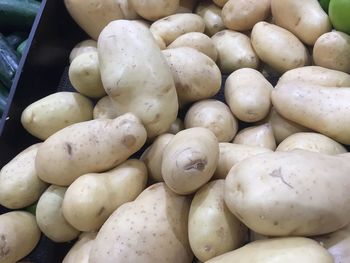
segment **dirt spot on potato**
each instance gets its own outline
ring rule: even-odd
[[[127,147],[131,147],[135,144],[136,140],[135,136],[131,135],[128,135],[124,137],[122,141],[123,145],[125,145]]]
[[[8,255],[10,251],[10,249],[7,242],[5,235],[1,235],[0,240],[0,258],[2,258]]]
[[[276,178],[280,178],[283,184],[284,184],[290,188],[293,189],[295,188],[285,180],[282,173],[281,166],[280,168],[273,170],[269,175],[272,177]]]
[[[189,159],[189,163],[188,164],[184,166],[184,170],[188,171],[189,170],[195,169],[196,170],[203,171],[205,168],[207,164],[207,159],[194,159],[196,160]]]
[[[66,142],[65,144],[66,148],[66,150],[69,156],[72,156],[73,152],[72,145],[70,143]]]

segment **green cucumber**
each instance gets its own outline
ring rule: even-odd
[[[17,52],[21,55],[23,55],[23,53],[27,43],[27,39],[23,41],[17,48]]]
[[[6,35],[6,40],[10,46],[14,49],[18,49],[17,48],[26,38],[26,34],[23,32],[15,32],[11,34],[7,36]]]
[[[8,90],[12,85],[12,81],[15,75],[18,68],[19,60],[19,58],[16,52],[7,42],[5,37],[0,33],[0,80]]]
[[[8,93],[6,89],[3,85],[4,84],[0,83],[0,119],[1,117],[1,116],[4,110],[7,103],[7,101]]]

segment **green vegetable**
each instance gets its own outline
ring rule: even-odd
[[[324,10],[324,11],[328,13],[328,11],[330,0],[319,0],[321,6]]]
[[[345,33],[350,34],[350,0],[331,0],[329,6],[329,14],[330,20],[336,30],[341,31]]]
[[[15,75],[18,68],[19,60],[19,58],[16,52],[7,42],[5,37],[0,33],[0,80],[8,90],[12,85],[12,81]]]
[[[7,36],[6,35],[6,39],[9,45],[14,49],[16,49],[26,38],[26,34],[22,32],[15,32],[11,34]]]
[[[17,51],[19,54],[23,55],[23,53],[27,43],[27,39],[25,40],[18,46]]]
[[[0,118],[4,110],[7,103],[7,101],[8,93],[6,89],[3,85],[4,84],[0,83]]]

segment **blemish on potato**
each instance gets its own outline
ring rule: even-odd
[[[9,254],[10,250],[10,249],[7,242],[5,235],[1,235],[0,240],[0,258],[2,258]]]
[[[66,142],[65,144],[67,153],[70,155],[68,156],[72,156],[73,148],[72,150],[72,145],[70,143]]]
[[[124,137],[122,141],[123,145],[125,145],[127,147],[131,147],[135,144],[136,140],[135,136],[131,135],[128,135]]]

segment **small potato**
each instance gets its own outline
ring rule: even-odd
[[[327,68],[342,71],[350,74],[350,36],[341,32],[335,31],[333,32],[326,33],[320,36],[315,43],[313,50],[313,58],[315,65],[321,66]]]
[[[215,180],[205,185],[197,191],[192,201],[190,209],[188,225],[189,237],[191,248],[197,258],[204,262],[210,259],[240,247],[243,243],[247,229],[228,209],[224,201],[224,190],[225,180]]]
[[[199,32],[203,33],[205,28],[204,20],[198,15],[194,14],[185,13],[183,14],[175,14],[158,20],[151,25],[150,29],[152,33],[160,36],[164,40],[166,45],[168,45],[180,36],[186,33],[193,32]]]
[[[233,167],[241,161],[251,156],[257,155],[262,153],[271,152],[271,150],[267,148],[253,146],[240,144],[228,143],[219,143],[220,154],[218,164],[215,172],[213,178],[218,179],[225,179],[232,167]]]
[[[228,142],[232,140],[236,134],[238,130],[238,123],[236,119],[233,115],[228,106],[220,101],[216,100],[204,100],[193,104],[187,112],[185,118],[185,128],[187,129],[195,127],[201,127],[206,128],[210,130],[214,133],[217,138],[219,142]]]
[[[20,153],[1,169],[0,174],[0,203],[1,205],[10,209],[18,209],[26,207],[32,204],[38,200],[40,196],[47,186],[48,185],[39,179],[35,167],[35,158],[40,144],[34,144]]]
[[[178,99],[180,104],[184,104],[204,99],[207,99],[213,96],[220,90],[222,78],[220,70],[212,59],[200,52],[192,48],[186,47],[180,47],[178,48],[162,50],[163,54],[167,61],[172,73],[176,88]]]
[[[216,61],[217,57],[217,51],[215,46],[211,38],[210,38],[206,35],[202,33],[196,32],[191,32],[180,36],[173,41],[168,47],[169,48],[186,47],[190,47],[195,49],[203,53],[209,57],[214,61]]]
[[[77,238],[80,232],[67,222],[63,215],[62,210],[62,204],[67,188],[51,185],[42,195],[39,200],[36,209],[36,217],[37,223],[41,231],[50,239],[55,242],[67,242]]]
[[[222,13],[222,18],[225,26],[230,29],[237,31],[246,31],[252,29],[255,24],[268,18],[270,14],[270,6],[271,0],[253,0],[249,1],[241,0],[230,0],[223,6]]]
[[[172,189],[175,193],[182,194],[189,194],[194,192],[210,180],[213,175],[217,165],[219,156],[219,146],[216,136],[208,129],[198,127],[184,130],[176,134],[166,147],[163,154],[162,167],[162,172],[163,178],[168,187]]]
[[[157,20],[166,16],[168,16],[174,14],[179,7],[179,0],[150,0],[146,1],[142,0],[128,0],[132,3],[131,4],[136,12],[138,14],[142,17],[148,20],[153,21]]]
[[[160,182],[164,181],[161,170],[161,167],[163,155],[164,150],[174,136],[175,135],[166,133],[159,136],[155,139],[151,146],[148,147],[144,152],[140,158],[146,165],[148,170],[148,174],[152,180],[157,181],[155,182]]]
[[[298,38],[284,28],[265,22],[258,22],[253,28],[251,35],[251,40],[253,48],[261,60],[279,72],[283,73],[291,69],[304,66],[309,63],[309,56],[306,48]]]
[[[225,29],[221,16],[221,9],[210,0],[205,0],[199,2],[195,10],[196,14],[200,15],[204,21],[205,25],[205,32],[208,36],[212,36],[216,33],[220,31]]]
[[[259,59],[252,46],[249,37],[242,33],[236,32],[229,30],[224,30],[219,32],[212,36],[212,40],[213,40],[218,52],[218,58],[217,63],[222,72],[222,73],[229,74],[238,69],[243,68],[251,68],[256,69],[259,64]]]
[[[116,107],[109,97],[110,96],[106,96],[102,98],[96,103],[96,104],[93,110],[93,119],[112,119],[116,118],[121,115],[118,111]]]
[[[253,146],[267,148],[273,150],[277,149],[276,148],[276,143],[271,125],[267,123],[261,125],[248,127],[240,131],[236,136],[233,142],[233,143]]]
[[[73,247],[72,247],[64,258],[62,262],[63,263],[88,263],[89,261],[89,256],[94,240],[96,237],[97,233],[95,232],[83,232],[79,237],[79,238],[75,243]]]
[[[225,85],[225,99],[233,114],[239,119],[246,122],[255,122],[264,119],[269,113],[271,106],[271,100],[270,95],[273,87],[259,71],[253,69],[245,68],[234,71],[227,79]]]
[[[91,101],[79,93],[71,92],[57,92],[41,99],[31,104],[22,112],[21,121],[24,128],[32,135],[42,140],[46,139],[58,131],[66,127],[76,123],[87,121],[92,119],[93,111],[93,105]]]
[[[214,3],[219,6],[222,7],[226,4],[228,0],[213,0]]]
[[[97,41],[96,41],[92,39],[88,39],[78,43],[78,44],[74,46],[74,47],[70,53],[69,59],[70,63],[78,56],[84,53],[92,52],[97,51]]]
[[[172,124],[169,130],[168,129],[168,133],[175,134],[179,132],[180,131],[185,129],[183,121],[181,119],[177,118]]]
[[[39,241],[41,233],[36,223],[35,216],[27,212],[19,211],[13,211],[0,215],[0,263],[12,263],[17,262],[21,259],[28,255],[35,247]]]
[[[348,152],[345,147],[339,143],[321,134],[310,132],[301,132],[299,133],[295,133],[288,137],[280,143],[276,149],[276,151],[291,151],[297,149],[307,150],[310,151],[333,155],[340,154]]]
[[[318,37],[325,33],[330,31],[332,27],[330,21],[326,12],[322,8],[317,0],[302,0],[304,1],[286,0],[281,1],[279,0],[271,0],[271,9],[275,24],[284,28],[288,30],[300,39],[304,43],[311,46],[314,45]]]

